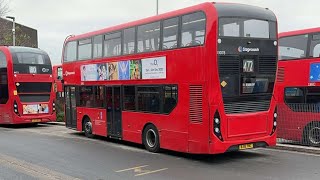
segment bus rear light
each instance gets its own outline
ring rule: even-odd
[[[19,117],[20,115],[18,111],[18,105],[15,100],[13,105],[14,113],[18,115]]]
[[[272,130],[271,135],[275,133],[277,125],[277,120],[278,114],[277,113],[277,109],[276,107],[273,115],[273,126]]]
[[[52,107],[53,107],[53,111],[57,110],[55,108],[55,102],[53,102]]]
[[[215,136],[219,138],[222,142],[223,140],[221,132],[221,123],[220,116],[217,110],[214,116],[213,123],[214,124],[213,129]]]

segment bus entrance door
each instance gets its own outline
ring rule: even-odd
[[[121,138],[122,136],[122,118],[121,99],[121,90],[120,86],[109,86],[107,87],[106,88],[107,108],[107,132],[108,136],[114,137],[117,138]]]
[[[67,86],[66,88],[65,86],[66,98],[66,102],[65,106],[66,113],[65,111],[66,119],[66,126],[70,128],[77,128],[76,110],[76,90],[74,86]]]

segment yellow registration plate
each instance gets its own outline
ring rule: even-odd
[[[41,122],[41,119],[32,119],[32,122]]]
[[[251,149],[255,146],[252,144],[246,144],[242,145],[239,145],[239,150]]]

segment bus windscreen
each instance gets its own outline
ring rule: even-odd
[[[30,64],[41,65],[50,64],[50,61],[47,60],[45,56],[46,55],[36,53],[28,52],[22,52],[20,53],[16,53],[16,55],[17,59],[16,64]]]

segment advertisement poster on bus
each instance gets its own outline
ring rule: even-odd
[[[97,78],[98,76],[97,80],[107,80],[108,78],[107,64],[105,63],[101,64],[97,64]]]
[[[310,66],[310,71],[309,82],[320,82],[320,63],[312,63]]]
[[[118,63],[116,62],[111,62],[113,63],[108,63],[108,74],[109,78],[107,79],[112,80],[116,80],[120,79],[118,77]]]
[[[166,57],[158,57],[154,58],[142,59],[142,79],[165,79],[166,77]]]
[[[120,61],[119,63],[118,61],[119,76],[119,80],[130,80],[130,72],[129,65],[129,61]]]
[[[141,60],[130,60],[130,78],[131,80],[142,79],[142,67]]]
[[[27,105],[23,105],[23,114],[38,114],[49,113],[49,109],[48,104],[29,104]]]
[[[88,65],[83,65],[79,68],[81,68],[81,81],[96,81],[98,78],[98,73],[97,69],[98,69],[96,64],[90,64]]]

